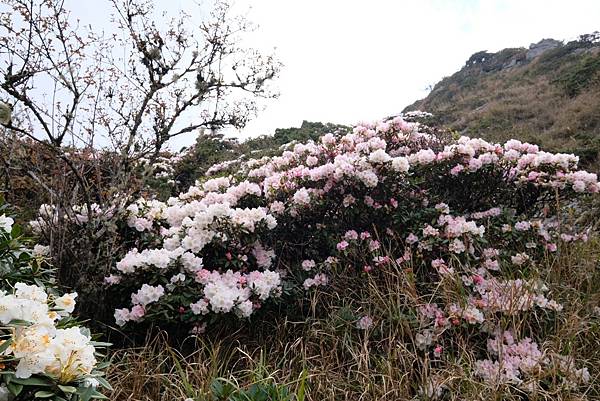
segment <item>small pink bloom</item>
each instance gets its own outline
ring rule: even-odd
[[[375,240],[371,240],[369,243],[369,250],[372,251],[376,250],[380,248],[380,244],[379,241]]]
[[[346,240],[354,240],[358,239],[358,233],[354,230],[350,230],[346,232],[344,236]]]
[[[196,276],[196,280],[200,282],[206,281],[210,276],[210,271],[209,271],[205,269],[201,269],[197,271]]]
[[[451,175],[457,175],[464,170],[464,166],[462,165],[457,165],[450,170]]]
[[[198,324],[193,327],[190,331],[191,334],[200,335],[198,334],[203,334],[206,330],[206,322],[201,323],[203,324]]]
[[[362,330],[368,330],[373,324],[373,320],[370,316],[366,315],[365,315],[358,320],[357,324],[357,328],[361,329]]]
[[[121,277],[116,275],[111,274],[111,275],[108,276],[104,278],[104,283],[108,285],[112,285],[117,284],[121,281]]]
[[[412,233],[411,233],[407,236],[406,241],[407,243],[412,244],[416,243],[418,241],[418,237]]]
[[[143,306],[138,304],[139,305],[134,305],[132,308],[129,316],[131,320],[137,321],[141,319],[145,314],[145,310]]]
[[[349,244],[346,240],[339,242],[336,247],[338,251],[342,251],[346,249],[349,245]]]

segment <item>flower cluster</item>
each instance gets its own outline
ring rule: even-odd
[[[195,272],[194,284],[201,288],[201,298],[188,305],[190,315],[203,316],[210,312],[217,313],[226,313],[234,311],[239,317],[249,317],[255,309],[260,308],[261,302],[272,296],[278,296],[281,292],[281,279],[279,273],[267,270],[263,272],[255,271],[245,274],[228,270],[223,275],[216,271],[211,271],[200,269]],[[124,308],[115,310],[115,319],[118,325],[123,325],[129,321],[140,321],[144,316],[149,304],[159,301],[165,294],[165,290],[161,285],[155,286],[144,284],[139,291],[131,295],[132,306],[131,310]],[[172,292],[178,283],[183,284],[186,280],[186,274],[180,273],[171,278],[169,287]],[[186,311],[185,307],[182,312]]]
[[[42,394],[59,399],[71,399],[73,393],[81,394],[86,393],[96,398],[103,396],[96,387],[111,388],[98,369],[96,347],[109,345],[92,341],[89,330],[78,323],[72,315],[78,294],[74,292],[60,295],[53,287],[56,280],[46,258],[51,252],[50,247],[36,244],[31,248],[29,240],[21,236],[21,228],[16,225],[13,218],[2,215],[0,219],[0,246],[3,250],[0,260],[2,267],[2,287],[0,293],[0,399],[12,400],[33,399]]]
[[[61,385],[79,385],[83,386],[98,385],[100,375],[95,369],[97,362],[94,344],[87,330],[71,324],[69,328],[62,328],[62,321],[69,317],[75,306],[76,293],[65,294],[61,296],[49,295],[46,290],[36,285],[30,285],[20,282],[15,284],[13,292],[0,291],[0,347],[2,351],[0,355],[3,359],[3,379],[11,381],[11,377],[18,379],[28,379],[34,375],[41,375]],[[26,380],[20,383],[26,385],[30,382]]]
[[[503,383],[518,384],[526,390],[532,390],[536,388],[535,377],[546,368],[551,367],[554,358],[557,362],[555,367],[563,374],[566,384],[572,387],[589,382],[590,376],[588,369],[584,367],[580,369],[576,368],[573,360],[557,354],[552,358],[544,354],[537,344],[528,337],[516,342],[512,332],[497,330],[493,338],[488,340],[488,352],[497,359],[495,360],[488,359],[476,361],[475,371],[476,375],[491,383]]]
[[[282,148],[279,156],[234,161],[238,171],[233,173],[228,162],[209,169],[211,176],[200,179],[186,191],[165,201],[141,198],[126,207],[123,225],[128,230],[123,239],[129,250],[120,256],[104,284],[124,301],[115,311],[115,319],[120,326],[152,321],[165,325],[175,322],[187,322],[196,333],[225,314],[247,319],[276,302],[298,303],[296,298],[317,288],[333,291],[336,274],[373,275],[393,269],[410,272],[415,281],[414,291],[419,349],[441,359],[451,335],[461,330],[480,330],[483,338],[504,319],[560,313],[561,306],[540,278],[544,260],[575,241],[586,239],[585,233],[560,221],[561,207],[600,190],[597,176],[577,169],[577,156],[544,152],[536,146],[514,140],[499,144],[475,138],[437,136],[421,125],[396,116],[381,122],[359,124],[348,134],[325,134],[317,142],[294,143]],[[372,322],[364,318],[356,327],[369,328]]]
[[[505,331],[496,334],[494,338],[488,340],[488,351],[499,359],[498,361],[484,360],[476,362],[476,375],[480,376],[486,380],[493,382],[520,383],[522,375],[534,372],[539,369],[544,357],[537,344],[529,338],[516,342],[511,332]]]
[[[165,203],[154,200],[148,201],[142,199],[127,207],[127,225],[143,235],[159,237],[163,247],[140,250],[132,248],[116,265],[117,273],[105,278],[105,284],[114,285],[140,274],[154,275],[153,285],[147,283],[131,295],[132,309],[123,308],[115,310],[115,319],[120,326],[130,321],[144,320],[148,309],[173,299],[187,299],[185,303],[177,305],[177,314],[192,322],[198,321],[209,312],[218,313],[234,312],[240,317],[249,317],[268,297],[280,295],[281,289],[281,280],[278,272],[269,270],[275,257],[274,251],[262,245],[257,239],[274,229],[277,224],[275,217],[264,207],[235,207],[242,197],[261,196],[261,190],[257,185],[246,181],[235,187],[231,187],[229,178],[215,178],[204,183],[201,189],[194,187],[184,194]],[[221,263],[228,268],[221,270],[206,270],[205,260],[215,263],[215,252],[220,256]],[[199,256],[206,253],[214,257]],[[169,281],[163,279],[170,274]]]
[[[39,208],[37,218],[29,222],[30,227],[35,234],[40,234],[49,226],[57,224],[63,219],[71,223],[78,225],[86,224],[95,219],[104,218],[111,218],[115,213],[118,208],[116,205],[104,209],[95,203],[91,203],[88,208],[86,205],[75,205],[71,208],[66,209],[62,209],[50,204],[42,204]]]
[[[8,325],[15,320],[30,322],[29,326],[23,328],[19,327],[14,330],[9,339],[10,344],[4,353],[5,356],[13,356],[18,359],[15,375],[18,378],[27,378],[32,375],[44,372],[55,376],[60,383],[67,383],[90,373],[96,363],[94,355],[94,348],[90,343],[90,337],[82,334],[79,328],[57,329],[54,324],[63,314],[67,315],[73,309],[75,294],[66,294],[54,301],[56,308],[60,305],[66,305],[69,310],[62,309],[59,313],[50,310],[46,293],[40,287],[17,283],[15,294],[0,294],[0,308],[3,312],[0,316],[0,322],[4,325]]]

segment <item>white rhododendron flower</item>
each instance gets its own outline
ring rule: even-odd
[[[50,247],[48,246],[47,246],[36,244],[33,248],[33,255],[36,256],[45,256],[49,255],[50,251]]]
[[[4,230],[5,232],[9,233],[11,232],[14,221],[11,217],[9,217],[4,214],[3,213],[0,217],[0,229]]]
[[[56,312],[51,312],[48,304],[50,300],[44,290],[38,286],[21,283],[15,283],[15,294],[0,294],[0,322],[4,325],[9,325],[12,320],[26,321],[31,325],[25,326],[16,326],[11,333],[11,344],[2,354],[8,357],[14,357],[17,361],[15,376],[24,379],[36,374],[45,374],[54,378],[60,383],[70,383],[91,373],[96,364],[95,349],[91,342],[89,335],[84,334],[79,327],[72,327],[65,329],[56,328],[55,323],[60,317]],[[76,293],[62,295],[54,300],[54,305],[62,310],[62,314],[66,316],[74,310]]]
[[[136,293],[131,295],[132,303],[137,304],[145,306],[151,303],[156,302],[164,295],[165,291],[162,285],[155,286],[151,286],[147,284],[143,284],[140,290]]]
[[[369,157],[369,161],[372,163],[378,164],[382,164],[387,162],[391,160],[391,157],[382,149],[378,149],[370,154]]]
[[[410,166],[408,160],[404,157],[396,157],[392,159],[392,169],[398,172],[402,172],[403,173],[408,171]]]
[[[73,312],[75,307],[75,298],[79,295],[75,292],[69,294],[65,294],[60,297],[55,299],[54,302],[56,307],[61,309],[65,312],[69,314]]]
[[[80,329],[76,327],[65,329],[61,329],[57,330],[55,336],[51,339],[49,348],[54,356],[53,363],[46,367],[45,371],[58,377],[67,382],[73,379],[90,373],[96,363],[94,347],[90,344],[91,338],[83,334]]]
[[[15,296],[20,299],[26,299],[42,303],[46,303],[48,296],[45,291],[41,288],[35,285],[29,285],[22,283],[17,283],[15,286]]]

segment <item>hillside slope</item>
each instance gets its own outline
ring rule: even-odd
[[[505,49],[496,53],[479,52],[472,55],[461,70],[437,83],[428,96],[406,107],[404,111],[423,110],[434,114],[435,122],[466,135],[479,136],[496,141],[503,141],[512,137],[541,144],[547,150],[572,152],[580,156],[583,164],[597,171],[600,164],[600,34],[596,32],[565,44],[552,39],[545,39],[529,47]]]

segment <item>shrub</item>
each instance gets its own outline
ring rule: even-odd
[[[559,76],[553,81],[562,88],[569,97],[574,97],[587,88],[600,82],[600,56],[589,56],[584,58],[577,63],[562,70]]]
[[[575,155],[544,153],[537,146],[512,140],[502,145],[465,137],[455,139],[429,134],[423,126],[396,118],[378,123],[360,125],[344,136],[324,135],[318,143],[297,144],[276,157],[247,161],[235,175],[204,180],[167,202],[143,198],[127,207],[126,220],[130,250],[116,264],[112,275],[105,278],[111,300],[131,299],[114,311],[117,324],[133,328],[137,322],[165,327],[186,325],[195,335],[220,322],[252,318],[278,306],[284,312],[301,305],[318,288],[345,293],[344,276],[357,278],[390,272],[403,282],[399,296],[407,299],[393,315],[407,317],[405,324],[424,369],[431,372],[419,391],[426,397],[441,394],[447,386],[448,365],[466,345],[473,350],[475,374],[492,386],[513,386],[524,392],[552,385],[576,388],[590,378],[586,368],[542,344],[549,332],[543,322],[553,322],[561,312],[562,305],[554,299],[544,281],[554,257],[577,241],[587,241],[587,233],[564,217],[567,209],[579,207],[579,200],[600,190],[596,175],[578,169]],[[357,329],[370,331],[377,320],[367,314],[356,318]]]
[[[229,381],[222,379],[215,379],[211,386],[211,401],[294,401],[299,399],[292,394],[286,386],[269,381],[254,383],[246,389],[240,388]]]
[[[249,317],[268,299],[298,293],[302,288],[326,282],[326,271],[334,261],[335,250],[345,246],[338,238],[350,229],[359,232],[375,228],[375,235],[385,236],[402,252],[406,247],[404,236],[437,218],[430,204],[450,204],[456,220],[465,215],[483,213],[492,208],[504,216],[525,221],[534,216],[540,216],[535,223],[538,230],[551,232],[541,246],[554,246],[554,227],[545,222],[559,212],[555,205],[565,199],[573,199],[586,192],[598,192],[596,175],[576,170],[577,158],[571,155],[544,153],[533,145],[510,141],[502,147],[482,140],[463,138],[447,144],[432,136],[418,131],[418,126],[397,119],[377,126],[358,126],[353,133],[339,138],[329,135],[323,136],[321,144],[298,145],[281,156],[248,162],[237,176],[211,179],[164,203],[142,199],[128,207],[128,225],[139,233],[136,246],[116,264],[115,274],[106,280],[120,290],[132,291],[133,309],[119,309],[116,314],[118,322],[153,320],[163,324],[171,320],[201,324],[211,315],[234,312],[241,317]]]

